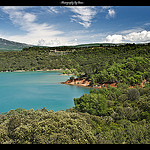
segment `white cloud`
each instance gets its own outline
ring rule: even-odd
[[[82,25],[86,28],[90,27],[90,26],[92,22],[92,20],[95,16],[97,12],[96,11],[94,6],[67,6],[67,8],[68,8],[74,13],[76,14],[74,16],[73,14],[71,19],[72,23],[74,21]]]
[[[11,10],[18,11],[16,10],[21,10],[29,8],[32,8],[32,6],[1,6],[2,10],[9,12]]]
[[[29,44],[40,45],[47,45],[52,46],[63,45],[63,44],[68,42],[68,39],[61,36],[63,33],[62,31],[58,30],[53,26],[55,25],[50,25],[46,23],[37,23],[37,17],[35,14],[26,12],[25,9],[29,8],[30,7],[7,6],[3,7],[2,8],[3,12],[4,12],[9,15],[9,19],[11,20],[13,24],[19,26],[20,29],[27,32],[23,35],[10,35],[4,36],[9,40],[16,41],[25,43]],[[56,39],[57,36],[57,41]],[[2,37],[4,37],[3,35]]]
[[[23,19],[27,22],[34,22],[36,20],[36,16],[30,13],[25,13],[23,17]]]
[[[140,32],[144,30],[145,29],[139,28],[141,27],[137,27],[135,28],[129,29],[117,32],[120,34],[127,34],[135,32]]]
[[[86,28],[90,27],[91,23],[92,22],[77,22],[82,25]]]
[[[116,14],[115,9],[114,11],[113,6],[101,6],[100,12],[106,12],[107,11],[106,19],[113,18]]]
[[[119,35],[115,34],[113,35],[109,35],[106,37],[106,41],[104,42],[113,43],[121,43],[122,41],[122,35]]]
[[[126,41],[137,42],[135,43],[140,42],[149,42],[150,40],[150,31],[149,31],[143,30],[145,31],[137,32],[133,32],[128,34],[124,36],[124,40]]]
[[[113,6],[101,6],[102,10],[109,9]]]
[[[123,32],[128,34],[121,35],[121,34],[108,35],[105,40],[105,42],[116,43],[128,42],[139,43],[146,42],[150,42],[150,31],[143,30],[143,31],[136,32],[132,32],[128,33],[129,32]],[[133,30],[128,30],[131,31]]]
[[[59,13],[58,9],[56,7],[52,6],[48,6],[47,11],[51,13]]]
[[[149,26],[150,24],[150,22],[146,23],[143,25]]]
[[[108,16],[110,17],[114,17],[115,15],[115,10],[113,9],[109,9],[108,12]]]
[[[74,45],[78,44],[79,39],[81,41],[83,38],[86,39],[88,32],[85,36],[82,29],[80,32],[76,33],[71,32],[67,34],[63,34],[65,33],[61,31],[63,30],[58,30],[55,25],[46,23],[38,23],[38,20],[39,18],[37,14],[30,11],[26,11],[26,9],[30,9],[30,7],[11,7],[7,6],[5,7],[1,7],[2,10],[7,14],[8,14],[9,18],[15,26],[19,27],[21,30],[26,32],[22,34],[6,35],[7,34],[4,35],[0,33],[0,37],[13,41],[19,42],[36,45],[50,46],[69,45]],[[91,22],[91,19],[89,15],[88,16],[89,12],[92,16],[92,12],[89,11],[87,12],[84,11],[84,15],[81,15],[80,18],[79,24],[81,24],[84,26],[90,26]],[[57,13],[58,7],[54,8],[53,10],[51,6],[51,10],[55,13]],[[47,11],[48,7],[42,8],[43,10]],[[54,9],[57,10],[54,12]],[[75,19],[77,19],[76,16]]]

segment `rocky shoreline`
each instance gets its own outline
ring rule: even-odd
[[[71,80],[64,81],[66,82],[61,82],[61,84],[73,85],[87,87],[100,89],[104,87],[107,88],[108,85],[112,87],[116,87],[117,89],[117,83],[115,83],[115,82],[110,84],[106,83],[94,85],[90,85],[90,82],[92,81],[88,81],[85,77],[84,79],[78,78]],[[140,85],[130,86],[128,87],[131,88],[135,88],[135,86],[142,87],[144,87],[144,84],[148,82],[145,80],[144,79]]]
[[[85,77],[84,79],[76,78],[77,79],[70,80],[64,81],[66,82],[61,82],[61,84],[73,85],[87,87],[100,89],[99,88],[107,87],[108,85],[107,83],[96,85],[90,85],[90,82],[92,81],[88,81]],[[113,84],[109,84],[109,85],[113,87],[117,87],[116,84],[117,83],[111,83]]]

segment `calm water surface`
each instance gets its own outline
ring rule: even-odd
[[[56,111],[61,110],[65,110],[74,106],[74,102],[73,99],[79,97],[84,93],[89,93],[90,89],[89,88],[74,86],[62,84],[59,83],[65,81],[70,77],[68,76],[62,76],[60,75],[61,73],[53,71],[45,72],[44,71],[40,72],[35,71],[33,72],[1,72],[0,75],[0,113],[3,113],[9,111],[9,110],[19,108],[19,107],[27,109],[33,109],[42,108],[44,107],[49,110],[53,110]]]

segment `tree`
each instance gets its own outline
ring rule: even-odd
[[[104,96],[105,95],[99,94],[90,93],[89,95],[85,94],[79,98],[74,98],[75,108],[76,109],[79,111],[83,112],[87,112],[94,115],[106,115],[107,106],[106,99]]]
[[[76,78],[73,76],[71,76],[70,79],[72,81]]]
[[[133,88],[134,89],[129,89],[127,93],[128,99],[132,101],[137,100],[139,99],[140,95],[140,93],[137,89]]]

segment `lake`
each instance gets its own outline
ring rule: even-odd
[[[74,105],[74,100],[72,99],[79,97],[85,93],[89,94],[90,88],[76,86],[61,84],[59,83],[65,81],[71,77],[66,75],[61,76],[61,73],[56,71],[32,71],[30,72],[1,72],[0,75],[0,113],[8,112],[9,110],[18,108],[20,107],[26,109],[32,109],[32,107],[35,111],[37,108],[41,108],[45,107],[48,110],[55,110],[53,111],[65,110],[73,107]]]

